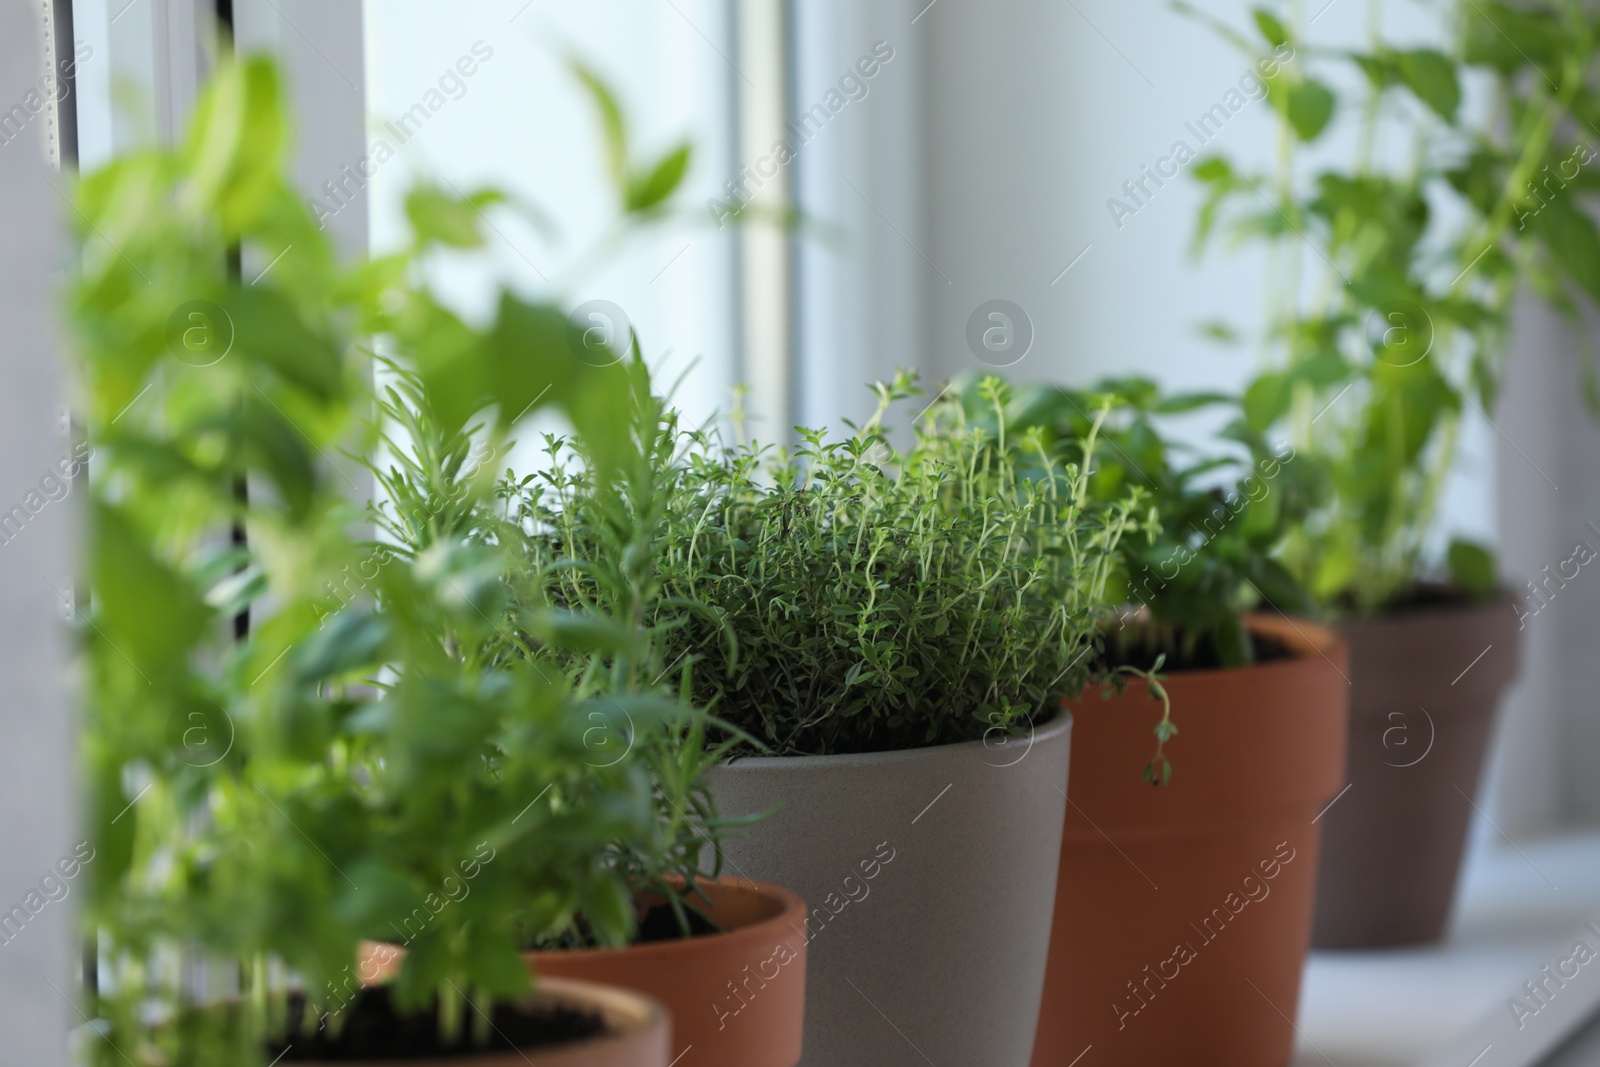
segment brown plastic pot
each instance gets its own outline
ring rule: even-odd
[[[1164,681],[1180,733],[1166,747],[1174,767],[1170,785],[1152,788],[1140,775],[1152,752],[1160,707],[1140,680],[1107,701],[1094,694],[1068,704],[1076,723],[1054,920],[1033,1067],[1068,1067],[1093,1046],[1085,1065],[1225,1064],[1231,1067],[1282,1067],[1291,1059],[1302,965],[1309,945],[1321,809],[1342,789],[1348,691],[1346,647],[1336,634],[1307,622],[1260,616],[1246,620],[1252,632],[1287,643],[1294,658],[1245,668],[1171,673]]]
[[[529,1000],[563,1005],[601,1015],[606,1025],[605,1035],[587,1040],[519,1051],[407,1060],[362,1061],[363,1067],[525,1067],[531,1061],[542,1067],[669,1067],[669,1020],[661,1003],[628,990],[567,979],[545,978]],[[334,1063],[321,1061],[295,1061],[295,1067],[335,1067]]]
[[[674,1067],[794,1067],[801,1058],[806,978],[805,902],[780,886],[739,878],[727,877],[701,884],[714,906],[703,910],[723,931],[693,938],[657,941],[615,949],[532,951],[523,955],[539,978],[577,979],[635,990],[662,1003],[671,1014]],[[362,974],[381,977],[397,966],[404,950],[376,944],[365,947]]]
[[[1340,627],[1349,644],[1353,685],[1349,729],[1349,790],[1323,819],[1324,841],[1313,942],[1317,948],[1366,948],[1425,943],[1440,939],[1448,922],[1477,791],[1500,698],[1518,669],[1519,623],[1509,594],[1487,603],[1418,607]]]

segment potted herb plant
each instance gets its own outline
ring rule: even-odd
[[[793,1067],[801,1055],[806,963],[805,943],[792,930],[806,915],[803,901],[779,886],[719,874],[721,823],[702,780],[733,739],[706,745],[703,723],[676,715],[683,705],[665,702],[666,729],[641,732],[623,708],[609,703],[622,694],[669,696],[678,664],[662,660],[652,623],[661,595],[656,563],[666,506],[661,479],[677,442],[662,403],[653,395],[636,339],[567,330],[565,337],[591,365],[615,368],[628,390],[607,410],[608,423],[628,446],[614,455],[614,441],[587,433],[545,438],[545,461],[521,476],[484,449],[485,426],[442,417],[451,384],[386,360],[386,386],[377,410],[388,450],[367,462],[382,492],[373,516],[389,548],[414,559],[441,541],[458,540],[504,552],[506,593],[517,609],[480,652],[486,662],[558,676],[597,706],[584,733],[597,767],[628,757],[648,768],[656,816],[647,830],[615,841],[609,861],[626,877],[637,922],[618,940],[580,914],[563,928],[524,927],[516,940],[527,965],[538,974],[602,981],[644,993],[667,1006],[674,1017],[675,1060],[683,1067]],[[595,102],[607,136],[608,156],[624,234],[668,217],[671,199],[688,166],[689,149],[681,144],[655,161],[635,162],[622,107],[598,74],[575,62],[574,71]],[[380,977],[396,968],[404,949],[390,943],[369,945],[365,957]],[[554,334],[567,325],[552,318],[544,326]]]
[[[717,873],[723,827],[701,778],[735,740],[707,745],[702,722],[646,734],[605,703],[618,694],[642,692],[673,675],[648,624],[637,630],[603,620],[651,621],[661,598],[656,556],[663,544],[661,522],[669,503],[660,482],[678,442],[672,418],[652,395],[643,363],[625,365],[635,393],[619,410],[635,437],[624,462],[604,467],[582,437],[545,437],[545,462],[521,477],[507,468],[492,497],[471,488],[495,469],[473,450],[480,426],[447,431],[435,416],[428,391],[416,374],[394,365],[380,412],[394,429],[387,462],[372,464],[384,497],[375,517],[396,552],[411,558],[449,537],[503,548],[509,553],[508,590],[521,609],[516,623],[488,637],[487,660],[565,677],[598,708],[585,734],[597,767],[628,756],[650,768],[656,816],[648,830],[617,840],[612,861],[627,877],[639,922],[621,942],[591,928],[585,916],[563,928],[522,930],[517,943],[529,967],[540,975],[588,979],[639,991],[666,1005],[673,1015],[675,1053],[683,1067],[794,1067],[801,1057],[807,948],[794,928],[805,920],[806,905],[786,888]],[[365,956],[376,979],[394,971],[405,951],[389,942],[368,946]]]
[[[1499,698],[1517,669],[1520,610],[1499,583],[1490,550],[1442,530],[1441,496],[1458,463],[1456,444],[1464,420],[1493,413],[1501,379],[1509,303],[1524,278],[1570,313],[1600,298],[1600,233],[1579,205],[1587,188],[1577,172],[1592,155],[1581,133],[1589,98],[1585,81],[1599,40],[1594,17],[1559,4],[1473,3],[1452,7],[1458,51],[1397,47],[1383,40],[1374,21],[1371,46],[1351,52],[1302,49],[1311,65],[1279,78],[1269,90],[1282,119],[1277,172],[1253,176],[1221,157],[1197,163],[1195,174],[1209,186],[1199,239],[1221,232],[1271,245],[1281,284],[1266,339],[1275,357],[1245,394],[1245,415],[1253,429],[1285,428],[1304,462],[1325,472],[1325,498],[1285,540],[1279,555],[1350,641],[1351,681],[1348,793],[1326,815],[1315,941],[1321,947],[1367,947],[1432,941],[1444,933]],[[1349,165],[1300,166],[1300,148],[1321,138],[1341,109],[1359,112],[1358,155]],[[1462,79],[1474,68],[1498,81],[1503,111],[1480,123],[1462,105]],[[1358,109],[1316,76],[1321,64],[1345,66],[1366,88]],[[1270,44],[1298,38],[1297,29],[1259,11],[1256,26]],[[1403,163],[1382,148],[1404,138]]]
[[[1113,507],[1137,486],[1151,505],[1146,536],[1123,537],[1107,596],[1128,605],[1107,629],[1089,692],[1068,702],[1075,724],[1069,795],[1034,1066],[1061,1067],[1092,1045],[1102,1063],[1204,1062],[1281,1065],[1293,1054],[1292,1019],[1309,942],[1319,840],[1316,816],[1341,788],[1347,692],[1344,643],[1323,627],[1279,613],[1306,608],[1304,593],[1268,553],[1304,512],[1316,489],[1291,449],[1273,443],[1235,417],[1205,450],[1182,446],[1168,426],[1188,414],[1236,413],[1238,401],[1214,394],[1165,397],[1148,379],[1119,378],[1082,390],[1034,384],[1010,390],[992,377],[953,383],[970,422],[998,434],[1035,434],[1049,457],[1074,456],[1091,447],[1090,504]]]
[[[953,1061],[1021,1065],[1029,1059],[1043,975],[1065,797],[1070,722],[1057,699],[1083,682],[1100,596],[1134,504],[1091,516],[1085,505],[1086,481],[1074,464],[1049,461],[1044,476],[1022,478],[1019,458],[1028,441],[991,442],[948,425],[962,414],[948,399],[914,420],[915,444],[897,450],[882,422],[891,404],[916,392],[910,377],[879,388],[879,413],[849,437],[835,442],[809,432],[794,452],[725,444],[717,434],[663,424],[655,501],[663,506],[656,566],[661,595],[653,620],[663,662],[682,665],[686,697],[733,730],[735,757],[707,774],[723,818],[770,816],[721,842],[731,872],[792,887],[811,907],[791,932],[807,952],[805,1063],[903,1062],[913,1046]],[[761,1006],[770,989],[738,980],[718,1007],[730,1027]]]
[[[342,268],[284,176],[286,130],[276,70],[266,59],[227,63],[204,92],[185,145],[130,153],[82,182],[75,201],[84,243],[70,302],[82,403],[94,456],[90,550],[82,596],[86,776],[93,852],[81,1046],[92,1062],[175,1065],[393,1061],[499,1064],[527,1059],[576,1067],[666,1067],[669,1023],[659,1004],[624,990],[532,977],[516,948],[519,930],[564,930],[581,914],[600,938],[624,940],[633,925],[629,880],[615,860],[618,843],[649,839],[656,818],[650,769],[626,755],[598,767],[587,734],[596,716],[629,716],[644,748],[673,720],[656,694],[619,687],[599,704],[561,675],[479,658],[518,617],[505,595],[508,566],[494,546],[446,537],[411,557],[373,553],[328,453],[371,445],[357,434],[371,396],[357,344],[383,334],[439,388],[441,419],[454,426],[493,403],[485,431],[495,444],[526,410],[557,404],[605,463],[618,463],[629,441],[603,414],[629,396],[625,376],[594,367],[540,328],[559,310],[506,295],[493,322],[480,330],[455,317],[413,279],[415,260],[442,243],[471,248],[486,196],[463,201],[422,189],[408,201],[416,247],[385,261]],[[409,952],[393,983],[365,989],[358,944],[395,930]],[[276,269],[248,284],[228,268],[231,248],[276,261]],[[366,582],[338,612],[327,611],[325,585],[355,572]],[[627,630],[628,621],[595,617],[589,632]]]

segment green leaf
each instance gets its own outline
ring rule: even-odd
[[[1327,127],[1332,118],[1335,108],[1335,96],[1328,88],[1319,82],[1308,80],[1289,86],[1287,98],[1287,117],[1300,140],[1308,143],[1314,141]]]
[[[1267,430],[1287,413],[1292,397],[1294,377],[1290,372],[1267,372],[1258,376],[1246,390],[1243,403],[1244,414],[1249,425],[1258,432]]]
[[[581,435],[584,446],[603,467],[617,462],[630,449],[627,420],[617,416],[632,404],[630,364],[597,367],[584,362],[569,342],[568,317],[555,305],[526,303],[511,293],[503,293],[496,321],[486,337],[478,337],[443,306],[419,302],[410,339],[419,374],[443,428],[453,431],[493,404],[502,427],[509,427],[529,413],[547,407],[561,407]]]
[[[148,684],[151,676],[184,669],[189,651],[207,630],[214,615],[198,592],[179,572],[150,553],[147,538],[124,513],[104,503],[95,506],[92,549],[92,578],[98,624],[95,631],[114,649],[105,661],[117,667],[127,660]]]
[[[1377,54],[1357,53],[1350,57],[1362,70],[1372,87],[1380,90],[1389,88],[1399,81],[1398,65],[1392,53],[1381,53]]]
[[[1290,40],[1287,30],[1278,18],[1263,8],[1258,7],[1251,10],[1255,23],[1265,39],[1275,48],[1282,46]]]
[[[690,144],[685,143],[663,157],[647,176],[635,178],[629,182],[625,207],[630,213],[641,213],[655,207],[670,197],[680,184],[688,168],[692,153]]]
[[[1535,235],[1549,253],[1552,260],[1568,278],[1592,300],[1600,301],[1600,232],[1590,217],[1572,203],[1573,197],[1556,194],[1548,200],[1542,210],[1532,217],[1530,225]]]
[[[1444,54],[1432,49],[1415,49],[1397,53],[1399,76],[1416,96],[1435,112],[1448,121],[1454,121],[1461,99],[1461,91],[1454,63]]]
[[[1253,660],[1252,643],[1248,631],[1240,618],[1236,615],[1230,615],[1212,631],[1213,644],[1224,667],[1241,667],[1249,664]],[[1165,740],[1158,731],[1158,739]],[[1171,733],[1177,733],[1175,727]]]
[[[1191,175],[1197,179],[1206,182],[1215,182],[1231,179],[1234,175],[1233,168],[1227,159],[1219,156],[1210,156],[1194,164],[1190,169]]]
[[[1203,408],[1234,403],[1236,398],[1230,394],[1218,392],[1196,392],[1192,393],[1173,394],[1158,400],[1151,409],[1157,414],[1177,414],[1189,412]]]
[[[223,299],[222,306],[230,321],[234,336],[233,351],[235,356],[257,361],[319,400],[330,400],[342,393],[344,382],[343,357],[333,341],[307,322],[281,291],[265,286],[247,286],[232,288]]]
[[[596,106],[601,120],[609,172],[614,186],[625,202],[629,196],[628,167],[629,150],[625,121],[620,105],[607,83],[592,67],[574,57],[568,60],[569,68],[588,92]]]
[[[1492,67],[1504,74],[1514,74],[1532,63],[1546,68],[1559,62],[1566,36],[1559,18],[1547,11],[1524,10],[1493,0],[1473,0],[1464,11],[1466,21],[1464,55],[1466,63]]]
[[[540,640],[564,650],[619,655],[631,655],[637,650],[638,640],[633,630],[605,617],[585,612],[577,612],[561,609],[549,609],[529,614],[526,623],[529,632]]]
[[[186,144],[184,161],[193,181],[191,187],[205,216],[216,216],[226,234],[236,235],[254,221],[278,187],[287,145],[287,128],[277,67],[266,57],[254,56],[244,61],[223,65],[199,100]]]
[[[1483,545],[1461,539],[1453,539],[1448,550],[1448,567],[1453,584],[1475,598],[1485,598],[1493,594],[1497,583],[1497,570],[1495,558],[1491,551]]]
[[[411,190],[405,201],[406,214],[419,244],[438,243],[454,248],[467,249],[482,247],[484,240],[480,227],[481,219],[479,211],[472,202],[448,194],[433,186],[419,185]]]
[[[1319,350],[1309,357],[1296,364],[1293,375],[1295,380],[1307,382],[1321,390],[1343,382],[1350,376],[1352,368],[1336,348],[1328,347]]]
[[[391,621],[383,616],[363,611],[345,611],[336,615],[293,653],[294,674],[301,684],[310,684],[375,667],[383,661],[392,631]]]

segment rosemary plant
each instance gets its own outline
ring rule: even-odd
[[[651,427],[619,465],[602,468],[583,435],[567,440],[547,439],[546,463],[519,480],[508,466],[497,481],[492,459],[513,447],[488,448],[480,424],[448,431],[436,415],[429,392],[416,374],[392,362],[377,408],[386,458],[367,462],[382,490],[372,512],[385,539],[372,547],[404,559],[424,558],[440,544],[470,545],[495,554],[507,609],[500,627],[484,632],[471,657],[510,671],[532,668],[544,676],[561,678],[575,696],[589,703],[583,733],[591,764],[604,768],[628,758],[649,770],[654,817],[608,844],[604,863],[624,878],[635,894],[665,899],[687,936],[697,877],[719,873],[722,824],[700,776],[722,754],[723,746],[706,744],[706,719],[693,711],[681,686],[675,697],[651,627],[661,593],[653,555],[666,502],[657,485],[660,405],[650,394],[648,373],[638,359],[616,371],[629,377],[635,415],[628,425]],[[617,943],[617,932],[579,912],[566,925],[527,925],[518,936],[524,947],[574,947]],[[468,656],[461,634],[446,628],[435,639],[457,655]],[[546,486],[559,501],[553,508],[535,486]],[[591,523],[581,537],[570,532],[577,522]],[[590,491],[580,502],[573,494],[580,484]]]

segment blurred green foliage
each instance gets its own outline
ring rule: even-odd
[[[1455,41],[1450,51],[1397,47],[1379,35],[1382,4],[1371,4],[1369,41],[1363,49],[1319,47],[1292,21],[1257,10],[1258,41],[1223,31],[1248,52],[1289,41],[1298,56],[1272,79],[1268,96],[1279,115],[1279,152],[1272,168],[1256,173],[1220,155],[1196,164],[1193,173],[1207,187],[1196,235],[1198,248],[1219,240],[1260,245],[1271,252],[1271,316],[1261,341],[1272,357],[1244,394],[1244,416],[1253,431],[1286,430],[1305,464],[1325,470],[1327,494],[1282,546],[1281,559],[1329,611],[1369,613],[1409,598],[1419,582],[1445,573],[1462,592],[1487,596],[1496,583],[1489,550],[1457,539],[1445,553],[1439,514],[1441,493],[1456,463],[1460,425],[1474,408],[1492,418],[1503,375],[1508,309],[1523,282],[1570,315],[1600,300],[1600,232],[1585,208],[1600,185],[1588,164],[1595,158],[1600,97],[1590,85],[1600,36],[1600,13],[1566,0],[1466,0],[1443,9]],[[1581,377],[1591,405],[1600,405],[1594,361],[1585,359]],[[1330,129],[1350,138],[1354,152],[1326,148]],[[1468,106],[1474,86],[1493,96],[1492,107]]]
[[[503,292],[491,321],[478,327],[450,310],[426,285],[424,265],[435,250],[479,248],[483,216],[505,200],[491,190],[462,198],[422,186],[407,200],[413,243],[387,257],[342,264],[285,176],[289,136],[280,77],[265,58],[226,63],[206,89],[181,147],[133,151],[83,179],[75,192],[82,264],[67,293],[79,403],[94,450],[91,529],[81,630],[87,820],[97,855],[84,921],[100,955],[93,1024],[81,1036],[94,1062],[163,1065],[266,1064],[264,1039],[284,1027],[290,977],[337,1028],[362,939],[410,939],[397,993],[413,1009],[437,1002],[445,1031],[483,1030],[466,1003],[518,995],[530,984],[517,950],[528,937],[561,937],[580,921],[589,940],[616,944],[633,929],[634,860],[660,845],[658,766],[643,756],[695,718],[629,671],[604,687],[584,683],[540,653],[541,620],[512,594],[508,548],[458,522],[437,522],[405,552],[372,541],[359,482],[337,452],[368,456],[377,444],[371,349],[378,341],[407,371],[441,440],[479,440],[496,455],[519,419],[542,408],[558,409],[572,424],[600,478],[637,462],[626,418],[638,382],[627,366],[593,367],[568,348],[562,308]],[[624,647],[649,643],[637,617],[593,606],[590,628],[568,627],[561,644],[608,670]],[[684,168],[666,158],[631,205],[641,217],[658,212]],[[449,486],[464,517],[494,501],[492,476]],[[233,250],[273,268],[248,284],[227,267]],[[624,731],[632,750],[597,756],[595,730]],[[235,1009],[197,1009],[229,987],[240,994]],[[193,960],[208,961],[214,985],[195,986]],[[248,634],[236,640],[232,618],[247,610]],[[505,655],[513,638],[534,654]]]

